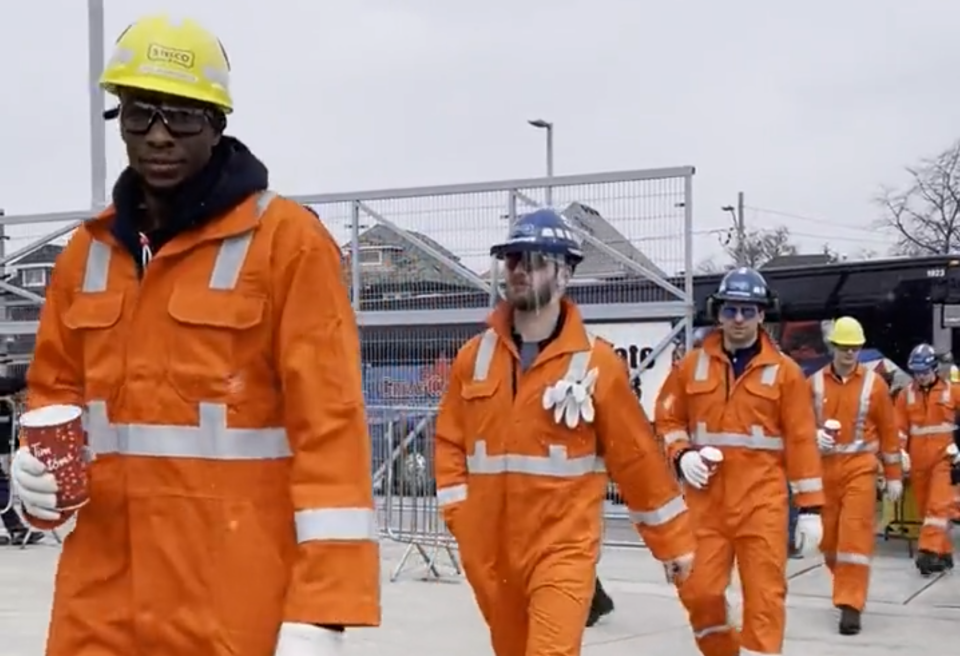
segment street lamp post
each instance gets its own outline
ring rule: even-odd
[[[553,134],[554,123],[542,119],[536,119],[532,120],[528,120],[528,124],[536,128],[546,130],[546,174],[548,181],[545,191],[545,202],[548,207],[553,207],[552,196],[552,181],[554,174],[554,157]]]

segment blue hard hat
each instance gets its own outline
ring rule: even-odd
[[[491,249],[491,255],[501,260],[508,254],[533,252],[556,255],[565,259],[569,264],[576,265],[583,260],[582,248],[579,240],[560,214],[551,209],[541,209],[519,217],[511,229],[507,241],[494,245]]]
[[[915,374],[929,373],[937,368],[938,360],[935,349],[930,344],[922,343],[912,349],[908,358],[907,367],[909,371]]]
[[[712,300],[720,302],[738,302],[754,304],[765,307],[772,304],[772,296],[764,278],[757,270],[747,267],[740,267],[730,271],[724,275],[716,292],[712,296]]]

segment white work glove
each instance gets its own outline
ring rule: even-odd
[[[675,559],[663,562],[665,571],[667,582],[680,584],[688,578],[692,570],[694,561],[694,553],[690,553],[682,555]]]
[[[816,437],[819,449],[822,452],[828,452],[834,449],[835,445],[835,438],[829,433],[822,429],[818,429]]]
[[[904,474],[905,475],[910,472],[911,468],[911,460],[909,455],[905,450],[901,450],[901,467]]]
[[[15,495],[19,498],[27,514],[40,520],[57,521],[61,518],[61,513],[56,509],[58,486],[54,475],[47,471],[46,466],[25,447],[20,447],[12,459],[10,476],[13,486]]]
[[[707,464],[697,450],[690,450],[683,454],[680,459],[679,464],[680,471],[685,482],[697,489],[701,489],[706,486],[709,480],[711,472]]]
[[[823,529],[821,517],[817,514],[800,514],[797,520],[795,542],[795,547],[800,554],[804,557],[815,555],[819,552],[819,546],[823,536]]]
[[[280,628],[276,649],[275,656],[338,656],[343,653],[344,633],[308,624],[283,622]]]
[[[960,463],[960,448],[958,448],[956,444],[951,444],[946,447],[945,454],[952,464]]]
[[[903,483],[899,480],[894,479],[892,480],[887,480],[885,486],[885,490],[884,490],[886,498],[893,503],[898,502],[902,496],[903,492]]]

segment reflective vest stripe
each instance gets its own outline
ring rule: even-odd
[[[253,230],[240,234],[225,238],[221,243],[209,284],[209,289],[230,290],[235,288],[253,236]],[[91,293],[107,291],[109,268],[112,252],[110,245],[99,240],[91,239],[81,287],[81,291]],[[274,191],[266,190],[259,194],[256,201],[255,214],[257,221],[261,218],[277,195]]]
[[[693,443],[699,446],[736,447],[766,451],[777,451],[783,449],[783,439],[779,436],[770,436],[766,435],[762,426],[757,425],[751,426],[749,433],[714,432],[708,431],[705,423],[701,422],[696,425],[694,430]],[[698,352],[694,375],[694,382],[706,382],[709,376],[710,355],[701,348]],[[760,383],[767,386],[773,386],[776,382],[780,367],[778,363],[763,366],[760,376]],[[686,438],[686,434],[680,431],[666,435],[665,440],[668,444]]]
[[[109,245],[101,241],[93,239],[90,244],[84,274],[81,291],[93,293],[106,291],[107,287],[109,266],[111,255],[111,249]]]
[[[227,405],[201,402],[198,406],[199,423],[195,426],[144,424],[115,424],[110,422],[106,402],[97,400],[88,402],[85,422],[90,450],[94,456],[111,455],[225,462],[248,461],[276,461],[293,457],[285,429],[280,427],[250,428],[234,428],[227,425],[228,410]],[[377,519],[373,508],[332,508],[322,507],[297,510],[293,515],[298,542],[321,541],[376,541],[378,537]],[[209,281],[209,288],[219,290],[235,289],[253,237],[253,230],[224,239],[221,243]],[[107,289],[111,249],[108,244],[93,239],[89,249],[82,288],[83,292],[99,292]],[[256,199],[256,219],[260,219],[276,196],[273,191],[264,191]]]
[[[920,426],[911,424],[909,428],[910,437],[941,437],[954,431],[957,427],[955,423],[949,422],[927,426]],[[915,404],[917,400],[916,382],[912,382],[906,389],[906,402],[908,406]],[[946,405],[951,402],[951,389],[950,385],[946,385],[941,392],[940,402]]]
[[[603,460],[595,454],[569,459],[565,447],[554,445],[550,447],[547,456],[533,456],[510,454],[491,456],[487,454],[485,439],[477,439],[473,455],[467,455],[467,470],[472,474],[482,475],[512,473],[556,477],[576,477],[605,471]],[[487,379],[496,350],[498,336],[492,328],[482,333],[474,364],[474,382],[481,382]],[[590,349],[572,353],[563,380],[580,380],[587,374],[596,339],[594,335],[587,332]],[[452,491],[445,488],[443,497],[462,500],[466,496],[457,490]]]
[[[876,445],[868,445],[864,443],[866,432],[866,422],[870,407],[870,401],[876,378],[876,373],[870,369],[866,369],[864,375],[858,401],[857,412],[854,424],[853,435],[853,442],[848,444],[838,444],[832,452],[823,455],[846,454],[877,451]],[[820,369],[811,376],[811,383],[815,413],[818,426],[822,427],[824,423],[825,379],[824,369]]]
[[[492,328],[486,330],[481,337],[474,364],[473,382],[482,382],[487,379],[495,352],[498,336]],[[571,355],[567,370],[563,378],[564,380],[577,381],[581,380],[586,376],[596,339],[596,336],[588,332],[587,335],[590,349],[575,352]]]

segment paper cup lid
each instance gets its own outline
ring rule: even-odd
[[[21,427],[30,428],[42,428],[62,425],[77,419],[82,416],[82,408],[74,405],[51,405],[32,410],[25,413],[19,418],[19,423]]]
[[[838,420],[834,419],[829,419],[824,422],[824,428],[831,430],[839,430],[842,425]]]
[[[708,446],[700,449],[699,453],[703,459],[716,463],[723,461],[723,454],[718,448]]]

